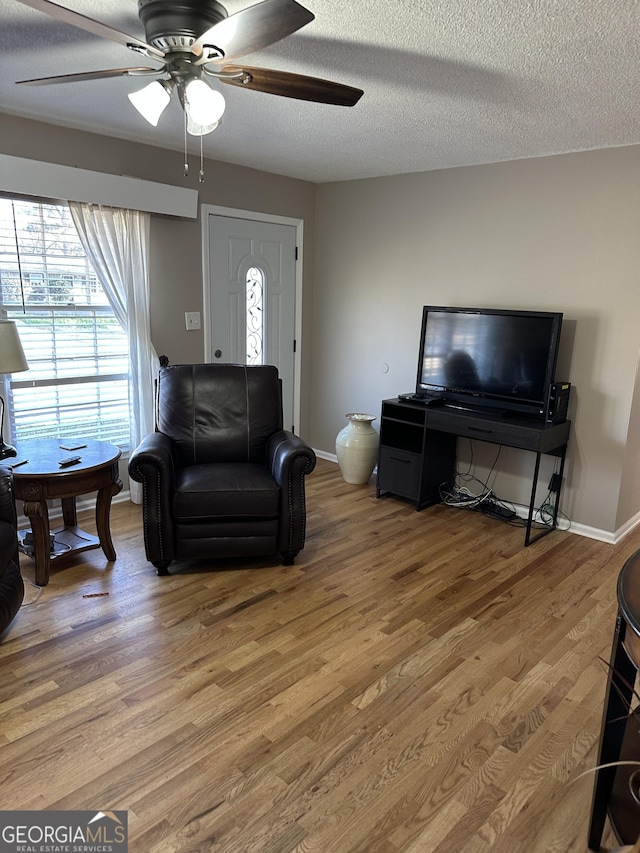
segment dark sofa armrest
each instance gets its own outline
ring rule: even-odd
[[[267,446],[267,465],[280,488],[280,510],[279,551],[291,560],[304,546],[306,527],[305,487],[304,478],[314,470],[316,462],[315,453],[305,441],[289,431],[284,430],[272,435]]]
[[[17,515],[16,507],[13,489],[13,476],[12,471],[7,465],[0,465],[0,521],[4,521],[12,526],[16,532],[15,543],[15,551],[11,554],[11,559],[18,565]]]
[[[128,470],[131,478],[143,485],[143,528],[147,557],[151,562],[172,560],[175,549],[175,541],[170,510],[174,491],[176,460],[173,442],[166,434],[155,432],[146,436],[130,456]]]
[[[8,522],[17,528],[17,519],[16,508],[13,491],[13,474],[11,469],[5,465],[0,465],[0,520]]]
[[[1,544],[0,553],[0,635],[4,635],[5,630],[12,621],[20,609],[24,596],[24,583],[20,572],[18,551],[17,516],[13,488],[13,477],[11,469],[4,465],[0,465],[0,540]]]

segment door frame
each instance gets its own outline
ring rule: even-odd
[[[293,411],[294,425],[298,435],[300,430],[301,390],[302,319],[303,267],[303,220],[289,217],[215,205],[201,204],[203,280],[203,304],[204,358],[206,363],[211,363],[213,358],[211,319],[211,301],[209,217],[213,215],[292,226],[296,229],[297,261],[295,267],[295,321],[294,336],[296,344],[294,354]]]

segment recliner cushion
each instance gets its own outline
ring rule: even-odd
[[[235,463],[195,464],[176,471],[175,493],[173,499],[173,514],[176,521],[237,517],[250,518],[277,518],[279,511],[279,488],[269,471],[259,464]]]

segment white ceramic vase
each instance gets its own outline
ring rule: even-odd
[[[377,460],[379,440],[378,432],[373,428],[372,422],[377,418],[373,415],[360,413],[350,413],[345,415],[349,423],[338,434],[336,438],[336,453],[343,478],[349,484],[365,484],[369,481]]]

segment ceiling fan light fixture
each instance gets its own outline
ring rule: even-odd
[[[153,126],[157,126],[160,117],[168,105],[174,85],[172,81],[155,80],[140,90],[129,94],[128,97],[135,108],[142,116],[148,122]]]
[[[200,128],[199,132],[188,131],[194,135],[202,135],[215,129],[223,114],[226,106],[224,96],[217,90],[213,89],[201,79],[193,79],[185,87],[184,107],[187,117],[188,124],[195,128]]]
[[[194,122],[187,112],[187,132],[193,136],[203,136],[213,131],[219,126],[220,122],[218,121],[208,125],[200,125]]]
[[[268,94],[323,104],[354,106],[363,94],[362,90],[323,79],[290,72],[224,64],[265,48],[293,34],[314,20],[314,15],[296,0],[260,0],[229,16],[220,0],[138,0],[138,15],[145,31],[144,39],[133,36],[77,12],[53,0],[17,0],[22,3],[91,34],[120,44],[154,61],[163,63],[161,68],[133,67],[65,74],[16,82],[27,85],[42,85],[87,81],[125,76],[152,76],[167,75],[165,79],[157,79],[128,96],[134,107],[149,124],[156,127],[175,90],[184,113],[185,173],[187,177],[187,133],[200,138],[200,180],[203,180],[203,136],[218,127],[225,110],[225,99],[218,90],[207,85],[203,76]]]

